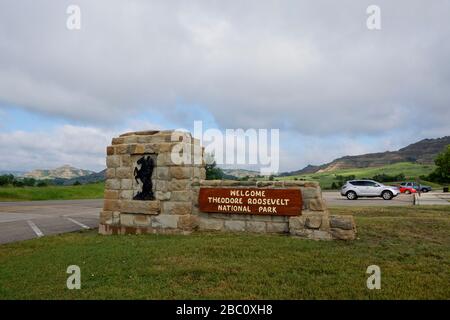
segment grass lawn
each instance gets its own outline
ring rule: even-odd
[[[450,207],[432,207],[338,208],[331,208],[333,214],[355,214],[360,239],[352,242],[300,240],[292,237],[273,235],[198,233],[190,236],[175,235],[101,236],[92,231],[53,236],[0,246],[0,299],[243,299],[450,299]],[[82,290],[67,290],[66,285],[66,268],[73,264],[81,266]],[[366,286],[366,268],[373,263],[381,267],[381,290],[368,290]]]
[[[35,187],[0,187],[0,201],[18,201],[41,200],[64,200],[87,199],[94,199],[103,198],[104,192],[104,183],[94,183],[92,184],[88,184],[76,186],[57,186]]]
[[[405,162],[403,163],[397,163],[390,165],[379,167],[359,168],[338,170],[330,172],[317,173],[300,175],[281,177],[276,177],[275,180],[292,180],[296,178],[298,179],[307,180],[318,181],[323,189],[329,188],[333,182],[337,182],[336,175],[346,176],[355,175],[357,179],[371,178],[378,174],[396,175],[402,173],[406,176],[406,181],[410,180],[414,181],[418,177],[422,175],[427,175],[435,169],[435,165],[425,165]],[[432,186],[433,188],[440,187],[438,184],[422,181],[422,184],[426,184]],[[385,183],[388,184],[396,184],[394,183]]]

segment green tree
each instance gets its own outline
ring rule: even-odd
[[[11,174],[7,175],[1,175],[0,178],[0,186],[6,186],[12,184],[15,179],[13,175]]]
[[[25,186],[34,186],[36,182],[37,181],[33,178],[23,178],[23,180],[22,181]]]
[[[205,154],[205,160],[206,166],[205,164],[206,174],[206,179],[209,180],[219,180],[223,179],[224,175],[224,173],[222,169],[218,167],[217,168],[216,162],[214,158],[214,154],[207,154],[209,153]]]
[[[435,162],[435,163],[437,167],[428,177],[428,179],[435,182],[446,183],[450,183],[450,145],[447,145],[443,152],[442,152],[436,157]]]

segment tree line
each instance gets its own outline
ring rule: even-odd
[[[39,180],[32,178],[25,177],[23,178],[18,178],[11,174],[8,174],[4,175],[0,175],[0,186],[10,186],[19,187],[32,186],[43,187],[49,185],[49,182],[44,180]]]
[[[17,177],[11,174],[7,174],[5,175],[0,175],[0,187],[5,187],[9,186],[18,187],[43,187],[51,185],[62,185],[62,182],[57,179],[53,180],[48,179],[44,180],[40,180],[32,178],[26,177]],[[81,185],[80,181],[76,181],[71,185]]]

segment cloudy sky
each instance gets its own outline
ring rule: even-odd
[[[192,129],[194,120],[203,120],[205,128],[280,128],[281,170],[295,170],[309,164],[321,164],[340,156],[395,149],[423,138],[433,138],[450,134],[450,25],[448,21],[450,2],[446,0],[424,1],[337,0],[301,1],[268,0],[136,1],[92,0],[50,1],[2,0],[0,6],[0,170],[25,170],[69,164],[86,169],[103,170],[105,148],[112,137],[125,131],[160,128],[166,129],[183,128]],[[381,30],[369,30],[366,25],[368,5],[377,4],[381,10]],[[67,6],[77,4],[81,11],[81,30],[67,29]]]

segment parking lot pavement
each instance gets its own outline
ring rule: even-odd
[[[381,198],[359,198],[356,200],[349,200],[345,197],[340,195],[340,192],[336,191],[323,191],[322,195],[328,206],[398,206],[413,205],[414,197],[411,195],[401,194],[391,200],[384,200]]]
[[[6,243],[30,239],[43,236],[93,228],[97,228],[99,216],[103,203],[102,199],[98,200],[81,200],[59,201],[38,201],[16,202],[0,202],[0,243]]]
[[[436,192],[430,192],[426,193],[421,193],[419,197],[418,193],[416,196],[416,204],[419,205],[450,205],[450,193]]]

